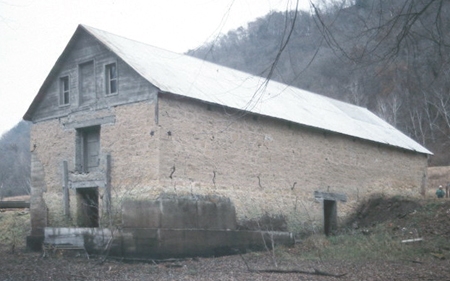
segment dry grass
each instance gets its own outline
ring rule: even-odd
[[[430,200],[421,209],[400,218],[395,216],[368,229],[350,229],[334,237],[319,235],[310,236],[292,248],[278,247],[274,251],[254,252],[243,255],[243,259],[239,256],[187,259],[166,263],[145,262],[129,263],[111,259],[104,261],[98,257],[93,257],[89,260],[82,256],[65,255],[51,255],[44,259],[41,253],[32,253],[24,251],[24,241],[29,229],[29,212],[22,210],[6,211],[0,212],[0,280],[219,280],[374,280],[450,280],[450,249],[448,243],[450,212],[450,200]],[[294,269],[312,273],[316,270],[333,274],[347,274],[341,278],[305,274],[261,273],[250,271],[247,265],[252,269],[266,269],[275,267],[274,259],[279,269]],[[425,240],[419,243],[405,244],[400,241],[406,237],[403,229],[419,229],[414,235],[424,235]]]
[[[26,236],[29,234],[30,228],[30,218],[29,211],[24,209],[0,209],[0,244],[10,247],[10,249],[23,248],[25,245]]]
[[[427,195],[435,196],[434,193],[438,187],[439,185],[446,186],[449,182],[450,184],[450,166],[439,166],[437,167],[429,167],[428,170],[428,184],[427,182],[429,192],[431,193],[427,193]]]

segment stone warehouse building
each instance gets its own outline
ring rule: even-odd
[[[289,231],[300,231],[313,228],[322,229],[324,212],[326,225],[328,213],[336,214],[337,200],[347,201],[339,205],[339,217],[345,216],[359,200],[376,193],[418,196],[424,194],[427,176],[426,171],[429,151],[364,108],[359,107],[184,55],[173,53],[86,26],[80,25],[40,89],[23,118],[33,122],[31,137],[32,163],[32,193],[31,206],[32,236],[42,236],[46,227],[109,227],[113,225],[148,227],[159,227],[158,223],[141,221],[135,216],[152,217],[152,204],[166,197],[200,198],[212,204],[217,212],[219,202],[228,201],[235,210],[237,224],[266,215],[286,217]],[[167,216],[168,208],[158,207],[158,216]],[[183,211],[179,204],[171,210]],[[234,227],[230,222],[222,228]]]

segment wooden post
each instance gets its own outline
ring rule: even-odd
[[[106,178],[105,195],[104,193],[105,199],[105,203],[106,211],[108,215],[111,215],[111,156],[109,153],[106,157]]]
[[[70,207],[69,188],[68,170],[68,166],[67,161],[63,161],[62,169],[63,195],[63,201],[64,215],[68,218],[70,218]]]

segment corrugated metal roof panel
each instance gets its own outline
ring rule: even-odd
[[[120,57],[142,76],[162,91],[184,96],[237,109],[282,119],[301,124],[393,146],[428,154],[432,154],[431,152],[384,121],[366,109],[273,81],[266,81],[266,79],[197,59],[189,56],[178,54],[128,39],[103,31],[83,25],[85,29]]]

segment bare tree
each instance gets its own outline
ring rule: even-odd
[[[236,31],[231,31],[209,46],[208,51],[216,56],[212,61],[255,74],[271,79],[365,107],[379,114],[387,121],[429,148],[443,159],[450,159],[440,152],[448,151],[440,144],[447,142],[450,137],[447,120],[445,94],[449,92],[450,86],[449,72],[450,66],[450,1],[438,0],[401,0],[397,1],[383,0],[310,0],[311,13],[304,13],[296,8],[292,11],[274,12],[249,24],[247,29],[241,28]],[[263,94],[264,84],[255,93],[250,105],[256,104]]]
[[[377,0],[362,0],[348,1],[343,0],[339,1],[326,1],[331,3],[322,10],[311,1],[317,24],[328,45],[338,54],[352,60],[373,62],[390,61],[407,51],[411,52],[420,51],[415,43],[424,40],[437,46],[441,53],[444,49],[449,47],[449,35],[446,29],[449,25],[449,2],[444,0],[401,0],[397,1]],[[347,23],[351,23],[351,28],[343,25],[339,18],[347,18]],[[335,9],[330,12],[330,6]],[[341,7],[337,11],[335,7]]]

